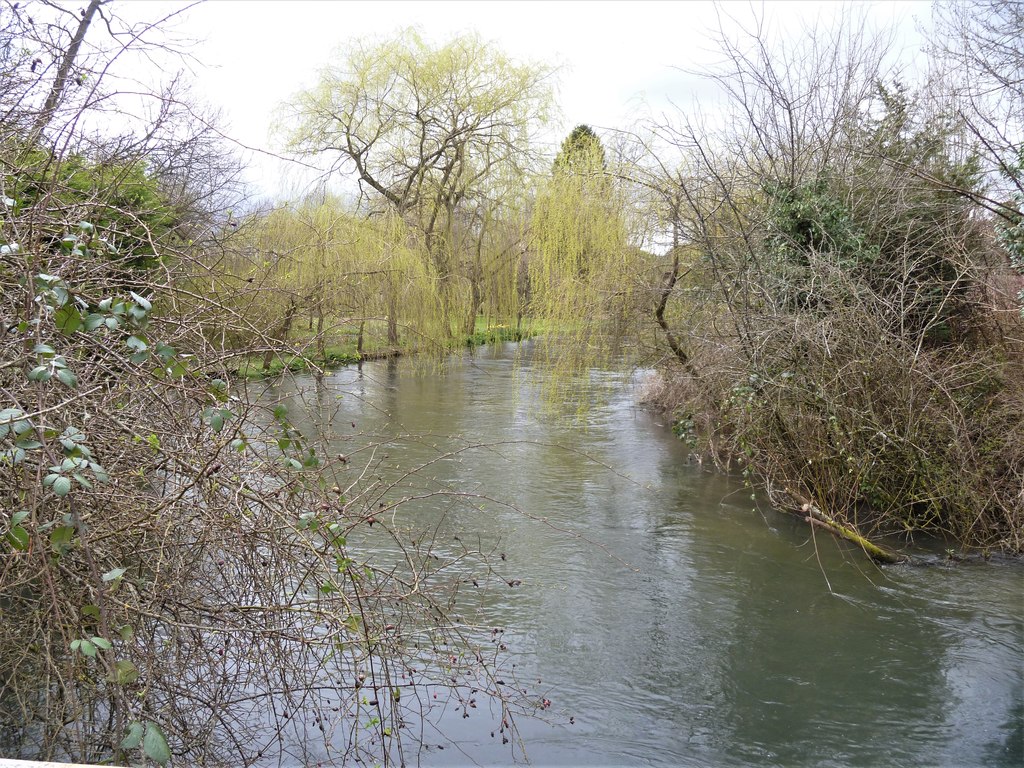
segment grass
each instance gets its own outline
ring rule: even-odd
[[[276,355],[271,359],[269,367],[264,368],[262,355],[249,355],[241,358],[233,373],[240,378],[257,379],[279,375],[284,372],[307,372],[319,369],[327,369],[405,354],[416,354],[418,349],[394,349],[378,343],[372,337],[366,336],[362,356],[357,351],[354,335],[346,334],[346,341],[324,345],[322,355],[316,347],[314,334],[304,328],[291,333],[290,342],[297,347],[309,349],[308,354],[294,354]],[[538,335],[538,329],[528,322],[521,329],[504,325],[492,325],[484,318],[478,318],[474,333],[463,336],[461,346],[472,348],[490,344],[511,341],[520,341]]]

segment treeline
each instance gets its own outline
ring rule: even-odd
[[[727,62],[713,76],[730,96],[732,111],[717,132],[691,122],[655,128],[649,148],[676,147],[686,158],[677,171],[672,224],[680,234],[672,256],[666,332],[680,366],[665,371],[657,400],[677,414],[677,430],[701,449],[767,487],[775,501],[852,535],[931,533],[968,547],[1020,552],[1024,541],[1024,427],[1018,413],[1024,394],[1019,238],[1022,200],[1020,142],[1024,113],[1020,6],[1008,2],[938,6],[936,38],[929,52],[932,79],[912,85],[886,75],[886,46],[849,22],[783,51],[723,42]]]
[[[0,494],[3,558],[0,568],[0,750],[14,757],[239,765],[279,754],[288,722],[321,723],[347,733],[346,759],[403,762],[404,723],[433,709],[410,680],[500,699],[503,735],[513,731],[518,702],[480,654],[473,647],[449,602],[470,569],[499,584],[502,563],[392,531],[402,564],[378,571],[346,543],[355,530],[388,528],[393,508],[369,465],[346,482],[349,463],[294,427],[286,408],[253,401],[231,375],[242,358],[318,354],[342,340],[356,352],[451,349],[483,326],[544,326],[546,359],[567,376],[595,363],[639,362],[660,372],[649,398],[675,415],[676,430],[700,453],[766,487],[776,501],[849,536],[936,534],[966,546],[1020,552],[1024,547],[1023,300],[1022,14],[1013,2],[939,5],[928,78],[908,83],[889,75],[887,48],[850,17],[789,47],[756,37],[720,40],[725,64],[709,73],[728,103],[704,124],[688,114],[617,130],[579,126],[551,153],[539,142],[554,113],[552,69],[515,61],[472,35],[433,47],[409,31],[382,43],[355,44],[281,114],[290,152],[330,167],[339,185],[253,212],[237,182],[239,167],[209,112],[192,103],[178,78],[154,94],[114,79],[120,59],[167,53],[158,24],[129,25],[107,1],[91,0],[80,13],[46,3],[2,5],[0,30]]]
[[[44,3],[0,3],[0,753],[3,757],[116,764],[252,765],[310,749],[337,759],[393,764],[415,739],[405,724],[431,714],[427,690],[492,697],[503,708],[502,734],[514,736],[516,697],[498,685],[450,609],[462,575],[472,573],[482,586],[500,578],[479,553],[393,531],[402,562],[380,570],[346,542],[356,530],[388,531],[403,517],[386,484],[377,481],[378,454],[349,476],[347,460],[331,459],[318,435],[299,432],[282,403],[254,401],[230,376],[239,354],[285,354],[287,340],[273,325],[314,291],[332,302],[301,306],[319,322],[331,311],[386,319],[395,301],[431,310],[415,271],[424,269],[405,221],[396,216],[352,216],[326,200],[268,214],[258,226],[232,226],[245,201],[235,159],[212,112],[191,101],[181,77],[153,92],[117,75],[172,54],[161,23],[133,23],[111,2],[92,0],[82,9]],[[293,253],[310,247],[322,261],[290,266]],[[259,277],[239,259],[260,257]],[[388,287],[397,269],[408,281]],[[425,649],[408,639],[429,637]]]
[[[410,31],[384,43],[356,45],[285,109],[289,146],[301,157],[326,163],[357,189],[358,201],[347,208],[326,195],[248,220],[247,256],[238,255],[230,274],[273,287],[262,295],[259,328],[281,339],[304,317],[314,339],[336,326],[385,346],[446,347],[478,321],[506,324],[543,320],[546,356],[564,373],[629,353],[661,372],[652,400],[675,414],[677,429],[702,454],[742,470],[783,505],[809,511],[849,535],[926,532],[974,547],[1021,551],[1024,513],[1021,419],[1021,251],[1022,23],[1018,4],[988,1],[937,7],[923,74],[913,81],[891,75],[891,46],[851,13],[793,43],[751,35],[718,40],[725,64],[707,73],[726,103],[702,122],[688,114],[603,133],[578,125],[553,159],[538,152],[537,135],[551,112],[550,70],[513,62],[472,36],[432,47]]]

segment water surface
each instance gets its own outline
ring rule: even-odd
[[[467,718],[453,712],[425,735],[429,747],[417,758],[424,764],[507,764],[515,757],[540,765],[1019,766],[1024,764],[1024,626],[1019,565],[878,568],[844,545],[755,499],[741,483],[689,463],[686,450],[662,421],[637,406],[637,375],[594,371],[590,396],[554,413],[541,406],[537,390],[543,374],[509,344],[429,373],[405,363],[381,362],[282,383],[266,393],[307,404],[311,420],[335,433],[333,449],[353,456],[346,472],[357,472],[370,455],[359,447],[374,443],[380,472],[394,479],[408,467],[424,466],[391,495],[431,490],[442,493],[401,507],[404,527],[442,543],[461,536],[501,555],[500,575],[516,586],[467,592],[458,607],[470,623],[504,628],[503,641],[528,696],[552,702],[539,719],[518,721],[527,754],[493,736],[495,714],[484,707]],[[453,504],[451,494],[463,493],[471,503]]]

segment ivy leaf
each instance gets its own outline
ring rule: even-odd
[[[146,756],[161,765],[165,765],[170,759],[170,751],[169,746],[163,733],[157,724],[151,721],[147,721],[145,729],[145,733],[143,741],[143,750]]]

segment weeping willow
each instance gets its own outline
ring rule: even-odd
[[[572,158],[556,160],[552,175],[539,191],[531,223],[531,248],[529,266],[530,314],[546,326],[545,358],[560,371],[573,375],[595,365],[605,365],[631,348],[645,305],[650,304],[650,258],[631,243],[630,211],[624,191],[605,170],[603,151],[596,139],[582,142],[571,137],[562,148],[570,147]]]
[[[218,286],[226,301],[232,301],[231,287],[240,282],[255,287],[255,293],[236,309],[251,319],[253,326],[271,338],[295,341],[301,347],[314,347],[322,354],[327,344],[354,343],[359,353],[404,351],[448,344],[450,324],[440,297],[440,281],[430,260],[426,258],[423,239],[390,210],[368,216],[350,211],[337,199],[321,197],[283,206],[246,223],[235,239],[234,257],[222,266]]]

